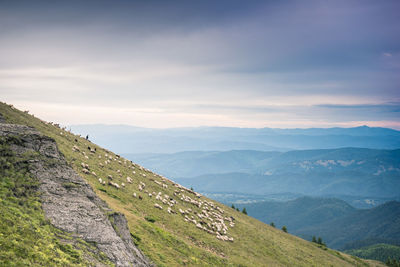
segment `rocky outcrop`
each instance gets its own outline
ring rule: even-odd
[[[2,115],[1,113],[0,115],[0,123],[6,123],[6,121]]]
[[[104,201],[98,198],[88,183],[73,170],[67,163],[64,157],[59,151],[54,140],[49,137],[42,135],[33,128],[19,125],[0,123],[0,136],[16,136],[20,141],[12,145],[11,149],[17,154],[22,154],[26,152],[38,152],[38,156],[29,162],[29,170],[40,182],[39,190],[41,191],[42,207],[46,216],[54,226],[70,233],[75,237],[80,238],[95,245],[102,252],[117,266],[153,266],[149,261],[133,243],[130,234],[125,217],[121,214],[113,212]]]

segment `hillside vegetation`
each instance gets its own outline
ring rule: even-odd
[[[351,250],[347,250],[346,253],[347,253],[360,257],[360,258],[373,259],[385,262],[389,259],[394,259],[399,260],[400,258],[400,247],[398,246],[387,244],[377,244],[369,246]]]
[[[355,209],[342,200],[306,197],[302,197],[288,202],[275,202],[269,201],[239,205],[235,205],[240,208],[246,207],[248,214],[266,223],[274,222],[277,227],[287,226],[290,232],[311,241],[312,236],[320,236],[328,246],[337,249],[341,249],[358,248],[357,243],[367,245],[378,243],[383,243],[396,244],[400,239],[400,202],[392,201],[386,203],[370,209]]]
[[[356,210],[333,220],[329,220],[321,224],[302,228],[301,231],[301,235],[306,236],[317,235],[323,237],[333,248],[343,248],[347,244],[365,239],[380,239],[385,240],[385,243],[392,243],[399,242],[400,238],[400,202],[392,201],[367,210]]]
[[[67,233],[51,225],[45,217],[42,209],[39,195],[37,190],[38,186],[38,180],[29,175],[28,168],[28,162],[37,159],[38,154],[26,154],[22,156],[16,156],[9,147],[21,141],[17,138],[4,137],[0,136],[0,212],[1,216],[0,225],[0,266],[88,266],[87,258],[93,258],[99,263],[106,265],[110,265],[110,261],[100,253],[94,253],[93,245],[80,239],[73,238]]]
[[[55,139],[59,148],[68,162],[92,187],[98,196],[107,202],[111,208],[124,214],[127,219],[132,238],[141,250],[158,266],[181,266],[185,265],[196,266],[381,266],[378,262],[365,261],[334,250],[321,248],[317,245],[281,231],[178,185],[173,182],[96,145],[65,130],[1,103],[0,110],[7,122],[32,126],[43,134]]]
[[[343,216],[355,211],[357,210],[345,202],[337,199],[329,199],[309,197],[302,197],[286,202],[270,201],[266,201],[254,203],[242,204],[235,205],[241,209],[245,207],[249,215],[250,215],[266,223],[274,222],[276,226],[280,228],[285,224],[291,232],[297,234],[302,228],[320,224]]]

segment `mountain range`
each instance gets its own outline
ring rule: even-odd
[[[143,128],[125,125],[109,125],[96,124],[92,125],[72,125],[67,127],[74,132],[84,136],[89,135],[93,141],[105,147],[118,153],[172,153],[184,151],[218,151],[243,150],[281,151],[330,148],[353,147],[380,149],[395,149],[400,148],[400,132],[393,129],[363,126],[351,128],[332,128],[290,129],[256,128],[210,127],[156,129]]]
[[[344,199],[350,195],[354,199],[363,198],[373,206],[375,198],[380,204],[379,198],[398,199],[400,184],[400,149],[390,150],[358,148],[340,148],[337,149],[299,150],[284,152],[246,151],[194,151],[169,154],[125,154],[126,157],[158,172],[173,178],[186,186],[191,186],[202,192],[237,193],[260,195],[290,193],[315,196],[339,196]]]

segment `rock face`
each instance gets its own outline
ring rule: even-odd
[[[94,244],[117,266],[153,266],[132,241],[125,217],[121,214],[112,211],[105,202],[98,198],[88,183],[75,172],[67,163],[64,157],[59,151],[54,140],[41,134],[32,128],[19,125],[0,123],[0,136],[12,135],[18,137],[22,141],[17,145],[12,145],[11,148],[15,153],[20,154],[31,151],[37,151],[40,155],[29,163],[30,173],[39,179],[40,184],[39,189],[41,191],[42,207],[46,216],[54,226],[70,233],[74,236]]]
[[[6,122],[3,116],[0,114],[0,123],[6,123]]]

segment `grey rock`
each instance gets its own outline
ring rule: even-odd
[[[6,123],[6,121],[2,114],[0,112],[0,123]]]
[[[29,151],[39,152],[40,156],[30,163],[29,167],[32,174],[39,179],[40,183],[39,189],[41,193],[42,207],[46,216],[54,226],[70,233],[74,236],[93,243],[117,266],[154,266],[133,243],[124,215],[112,211],[105,202],[98,198],[88,183],[69,166],[64,157],[59,151],[54,140],[41,134],[34,129],[26,126],[1,123],[0,128],[0,136],[17,136],[21,142],[10,146],[12,150],[19,154]]]

